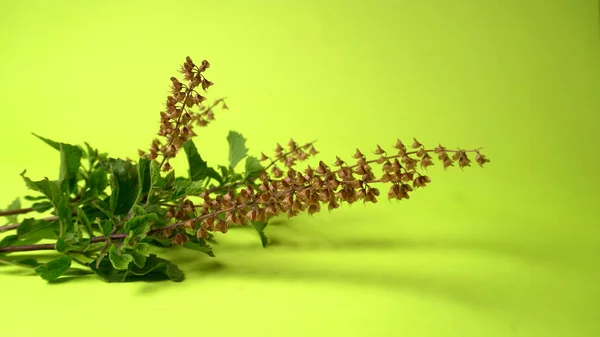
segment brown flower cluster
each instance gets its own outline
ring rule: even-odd
[[[211,105],[206,106],[201,104],[208,99],[196,90],[199,86],[206,92],[209,87],[213,85],[203,74],[210,66],[208,61],[204,60],[198,66],[188,56],[180,71],[188,84],[184,84],[174,77],[171,77],[171,92],[166,101],[166,110],[160,112],[160,127],[158,135],[164,138],[163,142],[156,137],[152,142],[148,155],[143,150],[138,151],[140,156],[145,156],[151,160],[157,160],[158,156],[163,156],[159,166],[165,172],[172,169],[169,160],[175,157],[185,142],[195,135],[194,126],[204,127],[208,125],[210,121],[214,120],[214,114],[213,109],[220,104],[222,109],[228,109],[223,99],[218,99]],[[199,111],[191,111],[196,106]]]
[[[288,169],[293,167],[297,162],[306,160],[310,156],[315,156],[319,153],[314,146],[315,141],[300,146],[291,138],[288,143],[288,151],[285,151],[281,144],[277,143],[276,146],[274,159],[271,158],[262,153],[260,160],[265,161],[269,160],[272,162],[266,167],[265,172],[271,167],[271,173],[274,177],[279,178],[283,176],[283,171],[275,164],[282,163]]]
[[[256,189],[250,183],[238,193],[230,189],[226,194],[211,198],[207,192],[201,194],[203,204],[195,205],[190,201],[186,201],[184,218],[172,213],[179,222],[165,228],[163,233],[168,236],[177,228],[186,228],[195,230],[198,238],[207,238],[210,231],[218,231],[225,233],[232,224],[245,226],[250,221],[265,221],[269,218],[282,214],[287,214],[288,218],[305,211],[310,215],[320,211],[325,204],[329,211],[338,208],[343,201],[349,204],[359,201],[376,203],[381,190],[371,185],[379,183],[389,183],[388,199],[410,199],[410,194],[415,188],[424,187],[432,181],[429,177],[418,172],[417,165],[424,169],[434,164],[432,154],[436,155],[445,168],[457,163],[461,169],[470,165],[469,153],[475,153],[475,160],[481,166],[490,161],[478,150],[449,150],[440,145],[433,149],[427,149],[414,138],[411,152],[399,139],[394,146],[395,154],[388,154],[378,145],[374,152],[379,158],[369,160],[358,148],[353,156],[357,163],[349,165],[337,157],[331,168],[322,161],[314,169],[309,165],[303,172],[297,171],[292,167],[294,160],[288,159],[304,157],[297,152],[295,157],[282,158],[283,150],[279,144],[276,150],[279,154],[278,158],[286,164],[287,172],[273,168],[273,179],[266,171],[260,176],[261,183]],[[381,175],[377,175],[372,168],[375,163],[381,165]],[[180,243],[186,240],[180,232],[173,241]],[[312,147],[309,152],[317,152],[310,143],[302,148]],[[298,148],[292,140],[289,145]],[[263,154],[263,160],[269,159]]]

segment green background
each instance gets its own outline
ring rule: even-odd
[[[471,148],[482,147],[492,162],[485,168],[452,169],[445,173],[439,164],[428,169],[433,183],[407,201],[360,205],[274,223],[266,232],[277,244],[263,250],[254,231],[234,230],[219,238],[215,259],[192,252],[177,251],[169,256],[188,274],[186,282],[107,284],[91,276],[51,284],[12,267],[0,266],[0,329],[2,336],[81,336],[76,328],[85,326],[85,336],[199,336],[545,336],[598,336],[600,329],[598,194],[597,154],[600,104],[599,2],[583,0],[339,1],[5,1],[0,1],[0,140],[2,147],[0,206],[28,193],[18,174],[26,168],[31,178],[58,177],[58,153],[31,135],[31,131],[58,141],[80,144],[87,141],[114,156],[135,157],[138,148],[147,149],[158,128],[158,120],[172,77],[188,54],[197,62],[205,58],[212,62],[206,77],[215,83],[210,98],[228,97],[229,111],[216,113],[216,121],[198,134],[196,142],[203,157],[212,165],[227,163],[227,132],[234,129],[244,134],[251,154],[271,153],[277,142],[317,140],[318,158],[332,165],[336,155],[348,160],[356,148],[372,152],[378,144],[390,150],[397,137],[410,144],[413,136],[426,145]],[[178,173],[186,172],[179,160]]]

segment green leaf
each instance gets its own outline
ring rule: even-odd
[[[87,149],[88,156],[87,156],[89,160],[90,166],[94,166],[93,165],[98,159],[99,153],[98,155],[98,150],[93,148],[88,142],[86,142],[84,143]]]
[[[245,146],[246,139],[239,133],[234,131],[230,131],[227,138],[229,145],[229,159],[230,165],[233,169],[247,154],[248,150]]]
[[[31,133],[35,136],[43,141],[47,144],[56,149],[60,151],[60,143],[57,142],[43,137],[38,135],[34,133]]]
[[[33,190],[38,191],[45,195],[54,205],[56,205],[59,197],[61,194],[60,189],[56,181],[51,181],[46,178],[40,181],[33,181],[25,176],[26,171],[22,171],[21,175],[26,183],[27,187]]]
[[[156,245],[160,247],[172,247],[173,245],[171,241],[171,240],[158,236],[149,236],[148,239],[150,239],[152,244]]]
[[[203,160],[198,152],[196,147],[192,140],[187,140],[183,145],[184,150],[186,154],[188,162],[190,179],[193,181],[202,181],[208,177],[212,178],[222,184],[222,178],[214,169],[207,166],[207,162]]]
[[[88,188],[97,190],[97,193],[100,193],[104,191],[108,185],[108,173],[103,167],[98,167],[92,171],[89,177]]]
[[[17,228],[17,235],[19,240],[30,240],[35,242],[40,240],[47,239],[56,239],[56,232],[59,228],[58,221],[48,221],[40,219],[26,218]]]
[[[57,142],[38,135],[34,133],[32,134],[60,152],[61,160],[59,178],[59,185],[62,191],[68,195],[75,190],[77,181],[77,175],[80,165],[81,158],[85,156],[84,151],[78,146]]]
[[[130,251],[130,254],[133,258],[134,265],[140,268],[143,268],[147,260],[147,256],[145,256],[142,254],[138,253],[135,251]]]
[[[110,236],[111,232],[112,232],[113,226],[112,222],[109,220],[102,220],[100,223],[100,228],[102,232],[103,235],[107,237]]]
[[[218,166],[221,172],[221,177],[222,175],[224,183],[227,180],[229,176],[229,171],[227,167],[222,165],[220,165]]]
[[[198,251],[202,252],[212,257],[216,257],[213,251],[211,246],[207,244],[204,240],[199,241],[201,242],[197,242],[187,241],[183,243],[183,247],[187,249]]]
[[[72,261],[71,257],[65,256],[61,256],[35,268],[35,272],[45,280],[50,281],[54,280],[62,275],[70,268]]]
[[[185,195],[195,195],[199,194],[204,191],[204,184],[200,181],[194,181],[190,183],[185,192]]]
[[[136,266],[140,268],[143,268],[149,255],[150,245],[146,243],[139,243],[135,248],[131,249],[127,249],[127,253],[131,254],[133,258],[133,261]]]
[[[159,166],[156,162],[152,161],[150,164],[150,169],[151,185],[153,189],[160,189],[166,186],[166,182],[164,178],[160,175],[160,170]]]
[[[29,267],[35,268],[41,265],[41,263],[37,262],[37,260],[29,258],[28,258],[26,259],[25,259],[17,261],[18,264]]]
[[[46,199],[46,197],[44,196],[26,196],[23,198],[29,201],[36,201]]]
[[[150,164],[151,161],[145,158],[140,158],[138,165],[138,170],[139,184],[141,187],[140,191],[140,195],[146,194],[149,190],[151,185]]]
[[[138,267],[135,263],[131,265],[129,270],[116,270],[109,261],[102,260],[98,269],[94,264],[91,265],[91,269],[104,280],[108,282],[125,282],[129,276],[144,276],[151,277],[154,275],[160,275],[174,281],[178,282],[184,280],[184,274],[176,265],[167,260],[158,257],[154,254],[150,254],[146,259],[143,267]]]
[[[108,282],[124,282],[127,276],[127,270],[117,270],[112,266],[111,262],[104,258],[100,263],[99,268],[96,267],[95,263],[90,264],[90,268],[100,277],[104,280]]]
[[[123,252],[119,253],[115,245],[111,245],[109,252],[109,259],[113,267],[118,270],[127,270],[130,264],[133,260],[132,255]]]
[[[136,200],[140,189],[140,182],[138,178],[138,172],[136,167],[131,162],[120,159],[113,159],[111,162],[111,185],[110,208],[114,215],[125,215],[130,211]]]
[[[150,246],[148,243],[142,243],[144,242],[140,243],[134,248],[134,250],[135,252],[144,256],[149,256]]]
[[[61,225],[60,234],[61,237],[65,235],[66,233],[70,233],[74,231],[74,226],[72,218],[72,212],[71,208],[70,203],[65,196],[66,195],[61,195],[58,200],[58,202],[55,206],[59,220]]]
[[[39,202],[32,204],[32,207],[34,211],[41,213],[43,213],[53,208],[53,206],[51,202],[47,201],[42,201],[44,202]]]
[[[6,209],[6,211],[10,211],[20,209],[21,207],[20,199],[18,198],[16,198]],[[8,215],[10,216],[5,216],[9,223],[18,223],[18,215]]]
[[[134,217],[135,216],[140,216],[148,214],[147,210],[143,207],[138,205],[134,205],[132,209]]]
[[[46,178],[40,181],[33,181],[24,175],[26,171],[22,171],[21,175],[25,181],[28,187],[34,190],[39,191],[46,195],[56,210],[60,223],[60,236],[63,236],[67,232],[72,231],[73,225],[71,215],[70,203],[67,196],[61,192],[58,183],[55,181],[50,181]]]
[[[77,208],[77,219],[80,224],[84,226],[84,227],[88,233],[89,236],[92,237],[94,236],[92,224],[86,214],[82,208]]]
[[[158,216],[154,213],[138,216],[134,216],[124,223],[124,230],[126,233],[130,233],[130,236],[141,239],[145,238],[145,234],[150,230],[152,223],[159,221]]]
[[[77,186],[77,175],[79,170],[82,154],[81,149],[73,145],[61,143],[60,146],[60,155],[61,159],[59,177],[58,183],[62,192],[69,195],[75,191]]]
[[[62,238],[58,238],[55,246],[55,250],[61,253],[64,253],[72,251],[84,251],[90,246],[91,240],[89,239],[84,239],[77,242],[70,240],[66,240]]]
[[[171,187],[173,183],[174,183],[176,179],[174,170],[170,170],[165,177],[166,188],[167,187]]]
[[[10,234],[12,235],[5,236],[0,242],[0,247],[6,247],[10,246],[15,243],[18,242],[18,235],[14,234]]]
[[[141,275],[158,274],[163,275],[169,278],[170,280],[178,282],[183,281],[184,277],[184,273],[174,264],[167,260],[158,257],[154,254],[150,254],[147,259],[145,264],[143,268],[135,267],[134,265],[128,273],[132,275],[143,276]]]
[[[181,177],[177,177],[174,183],[173,184],[173,193],[171,199],[177,199],[184,196],[186,192],[187,189],[191,183],[191,180]]]
[[[245,171],[244,180],[253,180],[257,178],[264,170],[264,168],[260,163],[259,159],[255,157],[251,156],[246,157],[245,167]]]
[[[269,221],[265,222],[255,221],[250,221],[250,222],[256,230],[260,237],[263,248],[267,246],[268,244],[268,239],[264,232],[264,230],[266,227]]]

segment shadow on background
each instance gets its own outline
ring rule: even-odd
[[[501,305],[493,294],[495,285],[485,283],[466,272],[457,271],[456,275],[448,275],[444,259],[428,261],[429,272],[402,270],[402,253],[458,253],[462,255],[489,258],[490,268],[498,258],[512,259],[516,265],[533,265],[546,268],[554,263],[551,258],[522,243],[460,238],[429,239],[379,235],[375,233],[362,234],[326,235],[318,232],[318,223],[313,226],[297,226],[285,220],[275,220],[269,225],[267,233],[271,243],[266,249],[262,248],[253,228],[235,228],[227,235],[232,237],[238,234],[255,235],[257,240],[238,242],[222,236],[214,247],[217,258],[212,258],[198,252],[178,248],[174,250],[160,249],[157,253],[176,264],[185,272],[188,283],[201,279],[255,279],[267,281],[288,281],[312,283],[331,283],[415,293],[481,308],[488,308]],[[148,295],[180,285],[161,276],[151,278],[132,278],[127,281],[142,283],[138,293]],[[67,274],[51,283],[56,285],[89,280],[96,277],[92,272],[80,269],[73,269]],[[16,254],[3,257],[15,261],[32,258],[42,261],[49,260],[56,256],[48,253]],[[9,267],[0,269],[1,274],[21,277],[28,275],[38,277],[30,268]],[[376,256],[377,264],[369,266],[364,257],[366,251],[370,257]],[[440,263],[440,274],[436,273],[436,263]],[[328,228],[328,232],[336,233],[336,229]],[[355,264],[362,259],[363,264]],[[320,259],[321,254],[327,261]]]
[[[532,248],[518,243],[470,240],[466,239],[403,239],[391,237],[376,237],[376,233],[368,236],[325,237],[304,227],[299,228],[282,221],[271,224],[268,235],[272,244],[264,250],[257,239],[255,243],[231,243],[223,237],[215,248],[216,258],[182,250],[168,253],[168,258],[188,274],[189,283],[199,279],[254,279],[268,282],[277,281],[306,282],[307,286],[318,283],[356,285],[363,289],[368,287],[396,292],[409,292],[484,309],[498,307],[504,303],[498,290],[503,288],[501,282],[491,284],[472,275],[478,271],[460,269],[450,276],[444,259],[429,261],[427,271],[402,270],[402,253],[442,253],[447,252],[458,253],[467,257],[475,256],[480,260],[489,261],[487,269],[493,271],[496,260],[508,258],[518,268],[528,265],[542,268],[552,265],[552,259]],[[146,284],[139,291],[143,294],[150,294],[166,289],[160,285]],[[366,252],[378,260],[376,265],[370,266],[363,256]],[[440,273],[436,274],[435,263],[440,263]],[[327,262],[318,260],[321,253],[326,258]],[[339,259],[339,265],[330,263]],[[247,229],[234,229],[241,232]],[[362,260],[362,264],[356,262]]]

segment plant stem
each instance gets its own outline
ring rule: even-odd
[[[0,226],[0,232],[3,232],[11,230],[16,229],[18,228],[20,224],[12,224],[8,225]]]
[[[28,208],[18,209],[14,210],[0,211],[0,217],[13,215],[24,214],[29,213],[34,211],[34,208],[30,207]],[[74,203],[80,200],[81,196],[80,197],[79,195],[75,197],[69,202]]]
[[[28,213],[33,211],[34,209],[30,207],[30,208],[17,209],[15,210],[0,211],[0,216],[8,216],[12,215],[23,214]]]
[[[48,250],[54,250],[56,245],[52,243],[50,244],[38,244],[30,245],[16,246],[0,247],[0,253],[21,252],[29,251]],[[120,239],[124,239],[128,234],[113,234],[108,238],[104,236],[94,237],[90,239],[91,243],[105,242],[110,238],[111,240]]]
[[[19,224],[12,224],[8,225],[0,226],[0,232],[3,232],[11,230],[16,229],[21,225]],[[49,217],[41,219],[42,220],[47,221],[51,221],[58,220],[58,217],[56,216],[51,216],[53,217]],[[77,214],[78,213],[74,212],[73,211],[72,216],[76,216]]]

